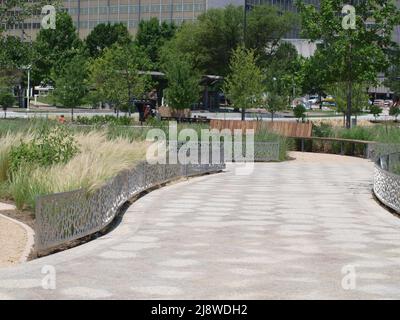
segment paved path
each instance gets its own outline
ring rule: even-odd
[[[366,160],[338,156],[307,154],[296,154],[297,160],[280,163],[257,163],[253,174],[246,176],[235,175],[235,167],[229,167],[226,173],[196,178],[157,190],[142,198],[131,206],[117,229],[105,236],[82,246],[13,268],[0,271],[0,298],[119,298],[222,299],[226,298],[283,299],[303,298],[310,299],[339,298],[400,298],[400,220],[381,208],[373,199],[370,193],[373,165]],[[56,272],[56,290],[46,290],[41,287],[43,283],[51,288],[53,267]],[[355,289],[351,278],[354,271],[356,276]]]

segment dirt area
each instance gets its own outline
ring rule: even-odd
[[[7,218],[8,217],[24,223],[33,228],[34,219],[30,214],[22,213],[15,209],[13,205],[5,203],[0,203],[0,268],[9,266],[20,262],[23,257],[26,253],[27,245],[30,239],[26,229],[21,225]]]

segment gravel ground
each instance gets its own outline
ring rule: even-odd
[[[19,263],[22,255],[23,255],[28,239],[27,234],[24,228],[18,224],[6,217],[7,216],[2,215],[2,211],[5,210],[9,211],[13,209],[12,205],[0,203],[0,268],[9,266],[13,264]]]

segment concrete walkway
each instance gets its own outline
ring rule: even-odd
[[[252,174],[245,176],[236,175],[235,166],[229,166],[226,173],[196,178],[157,190],[142,198],[128,209],[120,226],[105,236],[76,248],[12,268],[0,270],[0,298],[66,299],[101,298],[146,299],[150,298],[187,299],[288,299],[400,298],[400,220],[379,206],[370,195],[373,164],[366,160],[339,156],[296,153],[297,160],[280,163],[257,163]]]

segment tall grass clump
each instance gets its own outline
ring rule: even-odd
[[[63,126],[56,125],[44,129],[24,130],[16,134],[11,132],[4,134],[0,137],[0,197],[14,200],[19,209],[26,208],[31,209],[35,207],[36,198],[41,195],[70,191],[78,189],[86,189],[89,193],[123,170],[134,167],[139,161],[145,159],[146,149],[146,142],[140,141],[136,142],[124,137],[117,136],[110,138],[108,130],[93,130],[89,132],[70,131]]]
[[[260,129],[256,130],[254,139],[256,143],[259,142],[278,142],[279,144],[279,160],[282,161],[286,160],[288,157],[288,151],[293,149],[293,140],[283,136],[277,134],[270,131],[265,128],[258,128]]]

